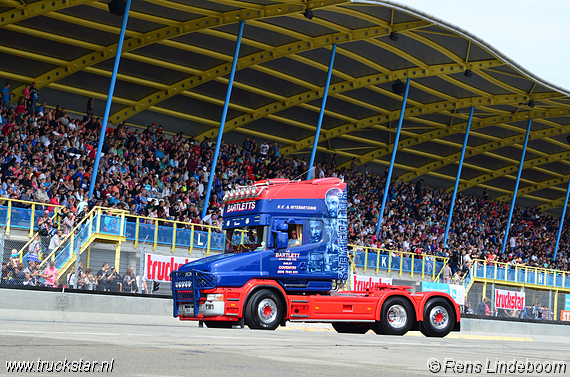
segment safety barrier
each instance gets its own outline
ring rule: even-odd
[[[567,307],[564,302],[570,297],[570,273],[568,272],[529,266],[505,264],[504,263],[475,259],[466,278],[466,302],[476,312],[482,300],[487,299],[492,316],[507,316],[515,318],[547,319],[556,320],[565,316],[564,311]],[[519,292],[526,297],[526,303],[524,309],[514,310],[495,309],[495,293],[497,289],[514,292]]]
[[[189,253],[198,248],[204,250],[204,254],[209,256],[210,252],[222,252],[225,246],[224,235],[219,227],[131,215],[125,212],[103,208],[98,208],[83,219],[89,219],[91,225],[77,228],[58,250],[58,254],[53,254],[49,257],[64,264],[75,251],[75,247],[82,245],[95,233],[108,236],[122,237],[126,240],[133,241],[136,248],[140,242],[146,242],[155,249],[160,245],[168,245],[173,252],[176,247],[187,247]],[[420,274],[422,279],[429,278],[433,281],[439,281],[441,272],[447,261],[444,257],[359,246],[349,244],[349,250],[353,255],[353,265],[366,271],[371,268],[377,273],[381,270],[398,273],[399,277],[404,273],[408,273],[410,277]],[[529,286],[552,288],[570,288],[570,277],[568,272],[552,270],[534,267],[511,265],[480,260],[475,260],[465,282],[468,287],[474,280],[498,281]],[[10,233],[10,228],[27,229],[29,237],[33,237],[37,228],[38,210],[51,207],[50,217],[56,218],[63,206],[1,198],[0,203],[0,226],[4,226],[6,235]],[[232,243],[243,244],[245,233],[233,235]],[[28,243],[20,249],[20,256],[25,260]]]
[[[5,226],[5,234],[9,236],[11,228],[28,229],[29,233],[29,237],[33,237],[34,231],[38,229],[38,225],[37,221],[46,209],[50,209],[50,218],[54,218],[61,210],[64,206],[45,203],[40,203],[28,201],[24,201],[15,199],[8,199],[2,198],[0,201],[0,226]],[[38,211],[41,214],[38,216]]]
[[[363,268],[364,273],[369,269],[374,269],[377,274],[381,269],[389,272],[397,272],[400,277],[404,272],[409,273],[409,277],[414,277],[414,274],[421,274],[421,278],[431,277],[432,281],[438,281],[440,273],[447,262],[447,258],[424,254],[418,254],[410,252],[403,252],[392,250],[358,246],[352,245],[348,245],[350,251],[354,256],[354,266]]]
[[[480,260],[474,260],[470,273],[470,277],[474,279],[480,279],[519,284],[521,286],[544,287],[549,288],[566,288],[570,289],[570,274],[567,272],[542,268],[536,267],[517,265],[512,265],[503,263]]]

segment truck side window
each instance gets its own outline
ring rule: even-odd
[[[312,219],[309,221],[310,241],[311,244],[320,242],[323,238],[323,232],[324,228],[323,223],[321,220]]]
[[[302,245],[302,225],[289,224],[288,235],[288,247],[293,247]]]

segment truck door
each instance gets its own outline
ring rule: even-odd
[[[310,286],[310,280],[332,280],[331,261],[327,259],[323,242],[312,243],[311,232],[308,219],[280,219],[278,218],[274,220],[273,230],[278,223],[286,222],[288,227],[288,247],[283,249],[278,249],[275,242],[272,242],[271,269],[271,275],[281,281],[287,288],[306,288]],[[324,249],[319,251],[316,249]]]

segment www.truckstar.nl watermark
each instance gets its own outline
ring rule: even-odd
[[[473,361],[456,360],[452,358],[445,358],[442,362],[435,358],[432,358],[427,361],[428,370],[433,373],[466,374],[483,374],[481,373],[495,374],[565,374],[567,370],[566,362],[560,361],[534,361],[528,358],[524,360],[515,358],[511,360],[506,361],[495,358],[489,358]]]
[[[110,361],[90,361],[81,359],[77,360],[70,360],[48,361],[38,358],[38,361],[6,361],[6,368],[8,373],[43,372],[51,373],[54,372],[60,373],[65,372],[85,372],[89,373],[100,372],[112,372],[114,363],[113,357]]]

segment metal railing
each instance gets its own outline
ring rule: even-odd
[[[447,262],[448,258],[424,254],[418,254],[411,252],[404,252],[400,251],[352,245],[348,245],[349,250],[354,256],[354,266],[363,268],[365,274],[369,268],[375,269],[375,273],[379,273],[380,269],[385,270],[389,273],[393,271],[398,273],[399,277],[405,272],[409,273],[409,277],[414,277],[414,274],[421,274],[421,279],[431,276],[432,282],[437,280],[441,271]]]
[[[37,216],[38,208],[50,208],[54,209],[50,213],[50,217],[53,219],[61,210],[65,206],[58,205],[13,199],[4,198],[0,198],[0,226],[5,226],[5,234],[9,236],[11,228],[28,229],[28,236],[31,237],[34,235],[34,231],[38,229],[38,227],[36,219],[42,216]],[[46,209],[40,209],[41,213]]]
[[[523,287],[528,286],[536,287],[553,288],[566,288],[570,289],[570,273],[568,272],[537,267],[502,263],[476,259],[471,266],[469,278],[474,279],[479,279],[497,282],[507,282],[511,285]]]
[[[85,231],[89,238],[93,233],[110,236],[117,236],[133,242],[135,247],[146,239],[155,249],[160,245],[167,245],[173,252],[177,246],[187,248],[190,255],[194,249],[201,248],[207,256],[213,251],[222,252],[225,246],[224,236],[219,227],[197,224],[180,222],[172,220],[131,215],[123,211],[98,207],[88,213],[64,242],[64,249],[68,244],[81,245],[85,240],[80,236]],[[420,273],[422,279],[430,276],[432,281],[439,281],[441,272],[448,259],[444,257],[353,245],[347,245],[353,256],[353,266],[362,268],[366,272],[371,268],[377,273],[381,270],[397,272],[399,276],[406,272],[411,277]],[[523,285],[530,285],[557,288],[570,288],[570,273],[562,271],[479,260],[475,260],[465,283],[469,286],[471,279],[489,279]],[[51,217],[55,219],[63,206],[2,198],[0,202],[0,226],[5,226],[7,236],[12,228],[27,230],[31,241],[38,227],[36,219],[39,206],[47,208],[52,207]],[[234,243],[243,243],[244,234],[234,234]],[[28,243],[20,251],[20,256],[25,260]],[[90,223],[89,227],[78,228],[80,224],[84,224],[88,219]],[[52,253],[47,257],[56,259],[64,257]],[[61,252],[62,247],[55,249]]]

